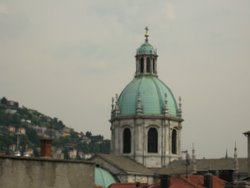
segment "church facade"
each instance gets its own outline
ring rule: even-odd
[[[181,101],[180,97],[178,105],[172,92],[167,85],[158,78],[157,69],[157,63],[158,57],[156,49],[148,42],[148,30],[146,27],[145,38],[145,42],[137,49],[135,57],[136,70],[133,80],[127,84],[123,91],[112,100],[111,123],[111,150],[114,155],[126,156],[138,162],[146,167],[159,168],[166,166],[168,163],[174,160],[180,159],[181,155],[181,137],[182,121]]]

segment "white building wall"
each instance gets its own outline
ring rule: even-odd
[[[122,119],[116,120],[112,122],[112,147],[114,148],[112,152],[115,154],[120,155],[128,156],[147,167],[151,167],[156,168],[166,166],[170,161],[175,160],[180,158],[181,154],[180,148],[181,148],[180,136],[181,128],[181,123],[177,121],[160,118],[156,119],[150,118],[143,118],[133,119],[135,118],[126,119]],[[148,153],[148,130],[153,127],[157,129],[158,137],[158,153]],[[131,153],[127,154],[123,154],[123,132],[125,128],[129,128],[131,132]],[[177,148],[177,153],[172,155],[172,131],[174,128],[177,132],[177,138],[176,142]]]

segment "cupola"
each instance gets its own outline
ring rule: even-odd
[[[136,70],[135,77],[137,77],[143,75],[152,75],[157,76],[157,60],[158,54],[157,56],[157,51],[148,41],[149,34],[148,29],[146,26],[145,31],[145,42],[137,49],[136,54]]]

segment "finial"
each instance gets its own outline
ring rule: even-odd
[[[168,114],[168,110],[167,103],[168,102],[167,99],[167,93],[164,94],[165,99],[164,100],[163,113],[164,115]]]
[[[120,112],[120,110],[118,102],[118,94],[116,94],[115,98],[116,96],[115,102],[115,106],[114,111],[116,117]]]
[[[195,156],[195,150],[194,143],[192,143],[192,158],[194,161],[196,157]]]
[[[192,173],[195,174],[197,173],[197,166],[196,161],[195,150],[194,143],[192,143],[192,162],[193,164],[192,169]]]
[[[235,142],[234,153],[234,157],[237,158],[237,149],[236,140]]]
[[[148,33],[149,30],[147,26],[145,28],[145,36],[144,34],[145,38],[145,42],[148,42],[149,32]]]
[[[143,112],[143,108],[141,102],[140,92],[139,91],[137,98],[137,102],[136,113],[138,114],[142,114]]]
[[[237,155],[237,151],[236,140],[235,142],[234,155],[234,168],[236,175],[238,172],[239,168],[239,164]]]
[[[182,100],[180,96],[179,99],[179,106],[178,113],[181,118],[182,115]]]

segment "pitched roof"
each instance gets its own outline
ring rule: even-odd
[[[197,171],[204,171],[223,170],[234,170],[234,159],[232,158],[223,158],[219,159],[197,159],[196,161],[196,165]],[[174,161],[172,162],[166,167],[159,169],[155,169],[154,171],[159,174],[185,174],[186,172],[186,161],[184,160],[177,160],[179,161]],[[245,158],[239,158],[238,160],[239,168],[239,172],[243,173],[247,172],[247,159]],[[191,171],[193,167],[193,165],[195,164],[191,163],[188,168],[189,171]]]
[[[170,188],[177,188],[181,187],[182,188],[189,188],[193,187],[200,188],[204,188],[204,176],[189,176],[188,178],[180,177],[174,177],[170,179],[171,184]],[[213,184],[212,188],[224,188],[224,186],[226,182],[223,180],[215,176],[212,177]]]
[[[117,184],[113,184],[108,187],[110,188],[136,188],[137,183],[115,183]],[[147,187],[148,187],[148,184],[140,184],[140,188]]]
[[[149,175],[153,175],[154,173],[152,171],[141,164],[133,160],[128,157],[115,155],[113,154],[96,154],[92,160],[92,161],[97,163],[98,164],[97,160],[95,160],[95,158],[99,158],[110,164],[115,167],[127,174],[138,174]]]
[[[204,183],[204,177],[202,176],[190,176],[187,178],[180,176],[175,176],[170,178],[170,187],[168,188],[195,188],[205,188]],[[213,184],[213,188],[224,188],[226,182],[223,180],[215,176],[212,177]],[[117,184],[113,184],[108,188],[136,188],[136,183],[118,183]],[[148,188],[161,188],[160,183],[156,183],[151,185],[143,184],[140,185],[141,188],[147,187]]]

